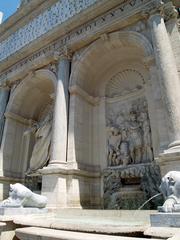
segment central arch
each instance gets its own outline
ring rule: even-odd
[[[128,94],[124,90],[124,97],[130,93],[137,90],[139,96],[147,95],[145,89],[146,84],[150,78],[150,74],[145,63],[147,59],[152,58],[154,53],[151,45],[145,36],[139,33],[131,31],[119,31],[107,35],[99,39],[83,50],[74,56],[72,64],[72,71],[70,79],[70,106],[68,154],[68,161],[76,163],[79,169],[95,172],[101,172],[108,166],[107,159],[107,154],[106,141],[107,137],[106,128],[106,121],[107,99],[112,97],[110,93],[119,94],[121,87],[125,89],[127,80],[130,87],[130,91]],[[92,192],[87,193],[86,199],[89,199],[89,205],[97,204],[97,205],[102,203],[102,182],[99,178],[99,185],[92,180],[91,190]],[[96,196],[95,200],[90,196]],[[98,193],[97,186],[99,186],[99,191]]]

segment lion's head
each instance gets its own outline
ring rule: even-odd
[[[161,182],[160,189],[163,194],[165,198],[165,200],[169,196],[173,194],[175,195],[180,194],[180,192],[176,192],[180,190],[179,188],[180,184],[180,171],[171,171],[169,172],[163,177]]]

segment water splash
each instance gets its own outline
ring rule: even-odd
[[[162,193],[159,193],[155,195],[150,198],[141,205],[137,210],[141,210],[147,203],[156,197],[162,195]]]

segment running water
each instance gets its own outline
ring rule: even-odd
[[[137,210],[141,210],[147,203],[156,197],[162,195],[162,193],[159,193],[155,195],[150,198],[141,205]]]
[[[135,217],[138,211],[142,209],[147,203],[156,197],[162,195],[162,193],[159,193],[155,195],[150,198],[146,201],[136,210],[135,211],[133,215]]]

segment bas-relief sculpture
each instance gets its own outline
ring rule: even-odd
[[[136,94],[132,96],[129,92],[129,96],[125,98],[116,96],[107,102],[106,109],[107,144],[107,158],[108,168],[104,170],[104,207],[108,209],[137,209],[141,205],[149,198],[159,192],[160,176],[160,171],[158,166],[154,162],[151,134],[150,122],[148,114],[148,109],[147,102],[144,96]],[[156,208],[157,204],[161,203],[161,198],[153,200],[146,208]]]
[[[29,168],[26,174],[30,174],[34,173],[39,169],[40,169],[46,165],[50,158],[50,147],[52,131],[53,110],[53,106],[51,105],[48,107],[49,111],[39,122],[34,123],[32,127],[25,132],[24,135],[26,136],[30,134],[34,134],[35,138],[35,142],[30,161]]]
[[[165,199],[165,200],[164,204],[160,207],[158,207],[158,210],[161,212],[166,212],[164,213],[173,212],[180,212],[180,171],[170,171],[163,177],[161,182],[160,189]]]
[[[10,207],[22,207],[43,208],[46,206],[47,202],[47,198],[44,196],[39,195],[33,192],[23,185],[19,183],[15,183],[17,184],[11,184],[10,186],[9,197],[0,203],[0,207],[5,207],[3,208]]]
[[[152,162],[153,160],[153,153],[151,137],[151,132],[149,119],[148,115],[147,104],[144,98],[143,98],[132,101],[126,109],[117,103],[114,109],[112,109],[113,107],[109,105],[107,116],[107,152],[108,166],[118,166],[122,165],[125,166],[131,164],[136,164]]]

